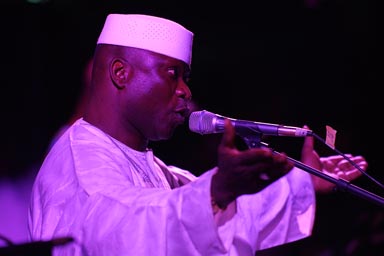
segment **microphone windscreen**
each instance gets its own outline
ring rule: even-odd
[[[189,129],[194,132],[202,134],[206,134],[215,133],[215,122],[214,122],[216,115],[208,111],[204,110],[202,111],[198,111],[192,112],[189,118]]]

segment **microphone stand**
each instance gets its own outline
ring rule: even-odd
[[[311,174],[315,175],[336,185],[336,190],[338,191],[347,192],[376,204],[384,208],[384,198],[381,197],[371,192],[365,190],[361,188],[350,183],[350,182],[343,179],[337,179],[311,167],[301,162],[289,157],[286,158],[293,162],[295,166]],[[261,142],[261,133],[252,133],[251,135],[249,132],[247,136],[241,136],[246,144],[249,148],[268,147],[267,143]],[[273,150],[274,153],[281,154],[274,150]]]

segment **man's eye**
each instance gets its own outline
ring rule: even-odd
[[[183,81],[187,84],[189,84],[191,79],[189,75],[187,75],[183,77]]]
[[[168,73],[173,77],[171,78],[175,78],[174,79],[178,77],[178,70],[175,68],[168,68]]]

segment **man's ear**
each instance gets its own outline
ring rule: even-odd
[[[117,58],[112,61],[112,62],[110,66],[110,71],[109,69],[110,76],[115,86],[119,89],[123,89],[129,79],[130,67],[128,63],[121,59]]]

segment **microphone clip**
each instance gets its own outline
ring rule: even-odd
[[[270,146],[266,143],[261,141],[262,134],[260,133],[255,133],[245,136],[238,135],[244,140],[244,141],[248,148],[267,148]]]

